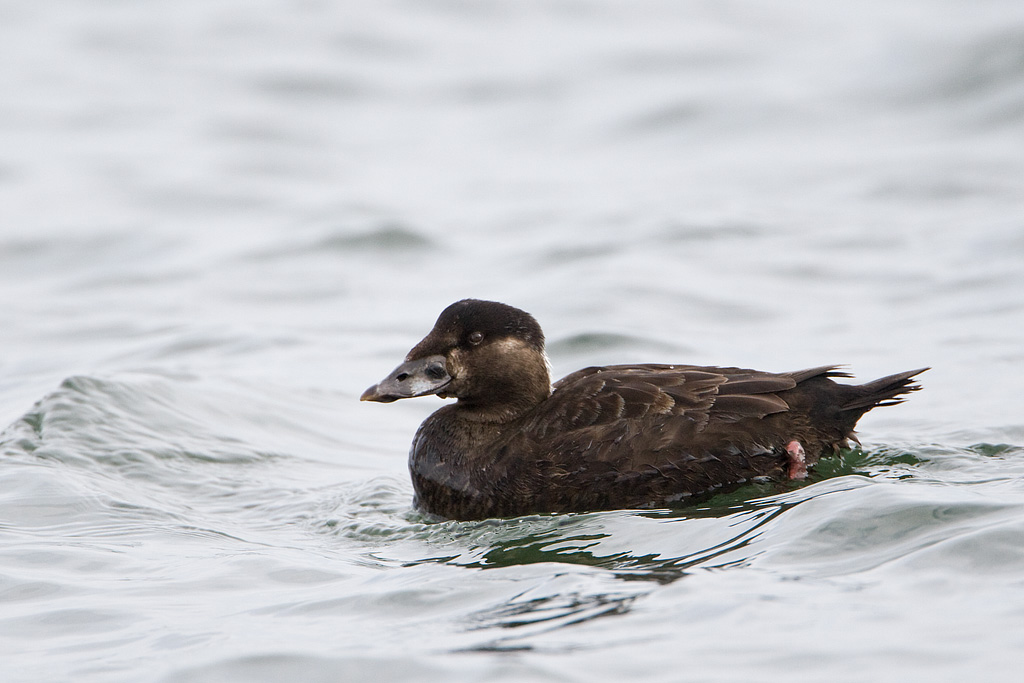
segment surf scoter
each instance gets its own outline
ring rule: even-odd
[[[920,389],[911,379],[928,368],[894,374],[862,385],[837,384],[831,378],[851,376],[832,365],[781,374],[734,368],[650,364],[589,367],[570,374],[552,386],[542,330],[531,314],[501,303],[467,299],[445,308],[432,330],[385,379],[365,391],[360,400],[384,402],[431,394],[459,399],[428,416],[415,435],[408,458],[418,507],[437,516],[466,520],[540,513],[676,506],[697,496],[757,478],[801,479],[820,457],[847,446],[859,418],[871,408],[903,402],[901,395]]]

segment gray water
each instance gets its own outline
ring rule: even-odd
[[[1024,5],[1017,0],[824,3],[408,0],[404,2],[81,0],[77,2],[0,2],[0,679],[7,681],[960,681],[1017,681],[1024,661],[1024,92]],[[821,464],[808,483],[756,485],[687,510],[542,516],[471,523],[433,523],[412,509],[405,457],[415,426],[442,402],[434,397],[385,405],[358,403],[359,393],[394,367],[449,302],[468,296],[501,300],[531,311],[545,328],[557,377],[588,364],[645,361],[738,365],[776,371],[845,362],[861,380],[930,364],[921,393],[861,420],[862,448]]]

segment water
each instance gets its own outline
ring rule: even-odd
[[[834,681],[1016,680],[1024,658],[1024,429],[1020,388],[1024,324],[1024,6],[1011,0],[885,3],[557,2],[92,2],[0,3],[0,672],[4,681]],[[731,364],[781,371],[843,361],[862,379],[930,364],[922,391],[861,421],[862,449],[823,464],[807,484],[753,486],[689,510],[542,516],[503,521],[432,523],[413,510],[404,459],[414,429],[440,400],[361,405],[358,394],[395,366],[449,302],[467,296],[498,299],[531,311],[545,327],[557,376],[591,363],[647,361]]]

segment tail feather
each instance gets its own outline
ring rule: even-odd
[[[862,414],[875,407],[895,405],[905,401],[905,394],[920,390],[922,386],[911,380],[916,376],[931,368],[926,367],[915,370],[894,374],[851,388],[855,390],[848,401],[842,404],[842,411],[858,411]]]

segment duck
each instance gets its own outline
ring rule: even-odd
[[[408,455],[415,507],[430,516],[455,520],[477,520],[549,513],[571,513],[626,509],[679,508],[752,481],[801,481],[820,458],[850,447],[857,421],[870,409],[902,403],[908,393],[921,389],[913,379],[928,368],[901,372],[859,385],[834,382],[852,376],[836,364],[780,374],[739,368],[665,364],[629,364],[581,368],[552,384],[544,334],[535,318],[523,310],[495,301],[464,299],[445,308],[430,331],[389,375],[363,392],[360,400],[380,403],[431,395],[455,399],[427,417],[416,432]]]

